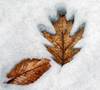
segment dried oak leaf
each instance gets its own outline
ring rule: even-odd
[[[63,65],[66,63],[70,62],[75,54],[77,54],[80,50],[80,48],[74,48],[74,46],[82,37],[83,31],[84,33],[84,29],[83,25],[82,27],[79,27],[79,29],[75,34],[71,36],[70,33],[72,28],[73,22],[74,21],[67,21],[65,15],[60,15],[59,19],[57,21],[53,22],[52,23],[55,29],[56,33],[57,34],[52,34],[45,31],[42,31],[43,34],[45,38],[46,38],[54,45],[52,46],[48,46],[46,45],[47,48],[49,52],[53,55],[55,60],[58,64]]]
[[[28,59],[30,58],[26,59],[23,60],[14,67],[7,75],[8,79],[9,78],[11,79],[6,83],[10,84],[9,83],[13,84],[24,85],[29,84],[35,81],[43,74],[51,67],[50,62],[50,60],[45,58],[41,59],[36,59],[38,58]]]

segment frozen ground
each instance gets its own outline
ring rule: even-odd
[[[100,0],[0,0],[0,90],[100,90]],[[86,24],[85,31],[83,37],[83,38],[77,45],[78,47],[82,47],[82,50],[74,57],[73,61],[63,66],[62,68],[52,60],[51,62],[52,64],[52,68],[42,76],[39,80],[32,84],[26,86],[8,85],[7,85],[3,83],[7,80],[6,75],[12,67],[22,59],[28,57],[32,58],[33,57],[37,57],[39,58],[46,57],[50,58],[51,55],[49,54],[44,46],[44,44],[49,44],[49,43],[41,34],[38,28],[37,27],[38,24],[42,24],[46,25],[46,29],[53,33],[54,29],[50,22],[49,18],[47,17],[55,17],[56,19],[56,14],[57,8],[62,8],[60,7],[65,7],[67,12],[67,19],[72,19],[70,18],[74,15],[75,16],[75,20],[71,34],[72,34],[77,30],[78,26],[85,22]]]

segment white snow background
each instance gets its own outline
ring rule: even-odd
[[[0,0],[0,90],[100,90],[100,0]],[[4,83],[7,80],[6,75],[11,69],[16,64],[22,60],[24,58],[30,58],[35,57],[42,58],[44,57],[51,58],[51,56],[46,49],[44,45],[45,44],[50,44],[42,35],[38,27],[36,27],[40,24],[43,24],[47,27],[42,27],[42,29],[45,29],[52,33],[54,33],[54,29],[50,21],[49,17],[56,19],[57,9],[62,7],[63,7],[65,8],[67,12],[66,16],[69,21],[73,16],[74,14],[75,20],[71,34],[73,34],[81,24],[85,22],[86,23],[85,30],[83,37],[80,41],[76,46],[78,47],[82,47],[81,51],[78,53],[70,63],[66,64],[61,68],[58,64],[51,59],[51,62],[52,66],[50,70],[46,72],[43,76],[34,83],[25,86],[17,85],[8,85]]]

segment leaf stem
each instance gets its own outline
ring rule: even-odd
[[[65,54],[64,47],[64,31],[61,32],[62,42],[62,64],[61,64],[63,67],[64,63],[64,52]]]

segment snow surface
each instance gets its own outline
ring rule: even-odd
[[[100,0],[0,0],[0,90],[100,90],[100,69],[99,71],[100,65],[100,13]],[[42,58],[43,57],[51,58],[51,56],[48,52],[44,46],[44,44],[46,44],[50,45],[50,43],[44,38],[40,32],[39,28],[41,28],[41,30],[47,30],[51,33],[55,33],[52,25],[50,21],[50,18],[55,19],[57,19],[57,9],[61,9],[59,8],[65,8],[67,12],[66,16],[68,20],[72,19],[73,15],[75,17],[75,21],[72,30],[71,34],[74,34],[78,27],[84,23],[86,23],[85,30],[83,37],[83,39],[75,46],[78,47],[82,47],[82,50],[74,57],[73,61],[63,66],[62,68],[56,63],[51,59],[51,63],[52,65],[51,69],[47,72],[39,79],[34,83],[29,85],[24,86],[18,85],[8,85],[4,83],[7,80],[6,75],[10,70],[16,63],[20,62],[21,59],[29,57],[31,58],[34,57]]]

